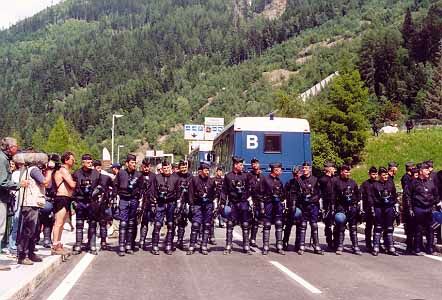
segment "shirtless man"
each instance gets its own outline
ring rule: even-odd
[[[56,186],[56,195],[54,203],[55,221],[53,229],[53,238],[52,255],[62,255],[66,253],[61,242],[61,236],[63,231],[63,227],[68,217],[72,200],[72,195],[76,184],[71,175],[72,168],[75,162],[75,158],[73,152],[65,152],[60,159],[62,164],[59,170],[55,172],[54,179]]]

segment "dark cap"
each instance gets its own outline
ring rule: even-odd
[[[384,167],[380,167],[378,173],[379,174],[388,173],[388,170]]]
[[[341,167],[341,171],[350,171],[351,169],[349,165],[342,165]]]
[[[162,167],[168,166],[171,164],[166,160],[165,160],[161,163]]]
[[[370,174],[377,173],[378,171],[376,167],[374,166],[370,167],[370,168],[368,172]]]
[[[216,171],[224,171],[223,167],[219,166],[220,167],[217,167]]]
[[[100,160],[95,160],[93,161],[93,165],[94,167],[98,166],[102,166],[102,164]]]
[[[251,159],[251,164],[256,163],[258,162],[259,164],[259,160],[255,157]]]
[[[388,169],[390,169],[398,166],[397,165],[395,162],[389,162],[388,165]]]
[[[304,166],[309,166],[310,168],[311,164],[311,163],[307,161],[306,161],[301,165]]]
[[[412,169],[414,166],[415,168],[415,164],[412,162],[407,162],[405,165],[406,170],[408,171]]]
[[[274,162],[276,163],[272,163],[269,165],[270,169],[274,170],[272,169],[276,168],[282,168],[282,164],[279,162]]]
[[[244,161],[244,159],[238,156],[234,156],[233,155],[232,160],[234,164],[239,163],[243,163]]]
[[[413,167],[412,169],[411,167],[411,173],[413,174],[418,173],[419,169],[417,167]]]
[[[331,162],[327,162],[324,164],[324,168],[327,168],[334,167],[334,164]]]
[[[428,160],[423,163],[425,163],[431,168],[433,168],[433,160]]]
[[[120,169],[121,167],[120,163],[113,163],[111,166],[111,168],[115,168]]]
[[[185,166],[187,165],[187,162],[184,160],[180,160],[178,164],[178,167]]]
[[[87,160],[92,160],[93,159],[91,155],[89,154],[83,154],[81,158],[81,160],[84,160],[82,161]]]
[[[136,161],[136,156],[132,154],[128,154],[126,158],[126,162],[132,161]]]
[[[301,166],[297,165],[295,165],[292,170],[293,173],[297,173],[301,172],[301,168],[302,170]]]
[[[430,167],[426,162],[423,162],[420,167],[420,170],[427,169],[431,168]]]
[[[146,166],[150,166],[150,162],[148,158],[144,158],[142,161],[142,164]]]
[[[199,168],[197,169],[201,170],[206,169],[210,169],[210,167],[208,163],[206,162],[200,162]]]

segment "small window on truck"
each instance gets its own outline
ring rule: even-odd
[[[264,137],[264,153],[281,153],[282,151],[281,135],[277,134],[265,134]]]

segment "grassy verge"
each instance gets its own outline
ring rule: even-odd
[[[442,167],[442,129],[438,128],[426,129],[416,130],[409,134],[402,132],[395,134],[383,134],[378,137],[371,137],[367,143],[366,147],[363,154],[364,161],[353,169],[352,174],[353,178],[359,183],[363,182],[367,177],[367,173],[370,166],[386,166],[389,161],[395,161],[399,166],[396,182],[397,185],[400,185],[400,179],[405,172],[404,164],[409,161],[417,163],[430,159],[434,161],[435,170],[440,170]]]

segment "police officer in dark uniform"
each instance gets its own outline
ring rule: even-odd
[[[308,162],[304,162],[302,166],[302,174],[298,181],[298,199],[296,206],[301,210],[302,216],[300,222],[300,226],[297,226],[295,248],[299,255],[303,254],[305,250],[305,239],[307,227],[307,222],[310,222],[311,234],[313,241],[314,253],[322,255],[323,253],[319,243],[318,225],[320,192],[318,179],[315,176],[311,175],[311,164]]]
[[[375,182],[377,182],[378,176],[378,171],[376,167],[372,166],[368,171],[369,179],[363,182],[360,187],[363,210],[366,212],[371,212],[371,208],[370,201],[369,197],[371,189]],[[374,220],[374,213],[367,213],[365,219],[366,222],[365,227],[365,242],[367,251],[371,252],[373,251],[372,240],[372,236],[375,218]]]
[[[187,254],[192,255],[195,249],[195,246],[201,227],[203,232],[202,235],[201,252],[204,256],[208,254],[208,250],[207,246],[210,232],[212,226],[214,201],[215,191],[215,187],[213,179],[209,177],[209,170],[210,166],[206,163],[202,162],[199,167],[198,171],[198,175],[193,177],[190,182],[189,189],[189,202],[192,215],[192,222],[190,238],[190,243]]]
[[[244,167],[242,158],[234,156],[232,159],[233,163],[232,171],[225,175],[224,179],[222,195],[223,202],[222,203],[222,209],[226,206],[231,208],[230,216],[227,217],[226,242],[226,247],[223,254],[230,254],[232,250],[233,230],[235,225],[241,225],[243,237],[243,251],[248,254],[251,254],[249,242],[249,231],[251,214],[248,199],[250,191],[248,184],[248,176],[243,170]]]
[[[153,195],[152,199],[153,201],[151,205],[154,217],[154,226],[152,234],[152,254],[159,255],[159,247],[160,231],[164,221],[166,218],[167,228],[165,252],[167,255],[171,255],[173,250],[173,242],[175,227],[175,213],[180,210],[183,203],[178,203],[177,201],[180,196],[180,190],[178,176],[173,175],[170,163],[166,161],[162,161],[162,172],[156,175],[154,180],[152,189]]]
[[[325,226],[324,233],[326,237],[326,241],[329,249],[333,249],[333,233],[332,229],[333,223],[333,216],[331,213],[331,198],[333,193],[332,189],[335,172],[335,168],[333,163],[328,162],[324,164],[324,175],[318,179],[319,185],[320,193],[322,201],[322,209],[324,212],[324,216],[323,221]]]
[[[362,254],[358,246],[357,227],[357,223],[359,210],[360,194],[358,186],[355,181],[350,178],[351,173],[349,165],[342,165],[340,172],[340,176],[334,180],[333,187],[332,209],[335,213],[335,220],[336,224],[334,229],[336,245],[336,254],[341,255],[343,251],[343,243],[344,241],[346,224],[348,224],[354,254],[360,255]],[[338,213],[343,214],[344,218],[338,223],[336,221]]]
[[[409,215],[409,210],[407,205],[407,201],[402,201],[402,205],[404,220],[404,232],[406,236],[406,253],[411,254],[414,250],[413,246],[414,242],[414,223],[412,219]],[[404,192],[408,186],[414,178],[413,169],[415,168],[415,164],[411,162],[407,162],[405,165],[406,172],[401,179],[402,192]]]
[[[114,185],[116,193],[119,195],[119,218],[120,222],[119,229],[119,249],[118,254],[123,257],[126,253],[133,254],[134,244],[136,232],[137,232],[136,223],[137,212],[139,205],[139,201],[144,183],[142,173],[136,170],[136,156],[128,153],[126,161],[126,168],[121,170],[116,177]]]
[[[263,177],[264,177],[261,170],[259,160],[256,158],[251,158],[251,164],[252,170],[248,173],[248,177],[250,189],[250,196],[252,197],[253,207],[253,211],[254,213],[251,220],[251,229],[250,246],[256,246],[256,238],[259,227],[259,219],[264,216],[259,216],[260,209],[259,207],[260,203],[259,202],[260,196],[258,192],[258,188]]]
[[[112,178],[108,175],[102,173],[102,163],[98,160],[94,160],[93,165],[95,170],[100,173],[99,188],[95,194],[99,204],[99,214],[100,236],[100,240],[101,250],[107,250],[108,246],[106,242],[107,234],[107,224],[112,221],[113,217],[110,208],[110,201],[112,185],[113,185]]]
[[[261,179],[257,188],[259,200],[260,214],[264,227],[263,234],[263,247],[262,254],[267,255],[269,251],[269,246],[271,223],[275,224],[276,249],[278,253],[284,255],[283,245],[282,241],[283,237],[283,228],[284,192],[283,185],[279,177],[282,172],[282,165],[279,163],[270,164],[270,174]]]
[[[427,242],[427,247],[426,252],[429,254],[433,254],[434,246],[434,234],[432,226],[432,212],[436,207],[436,205],[440,205],[438,190],[433,180],[430,179],[430,173],[429,166],[425,163],[421,163],[419,171],[419,177],[411,182],[407,187],[404,194],[404,201],[407,201],[407,207],[409,210],[409,214],[415,223],[415,241],[414,248],[416,255],[423,255],[421,251],[423,234],[425,231]]]
[[[397,164],[394,162],[389,162],[388,165],[388,171],[389,179],[393,181],[393,183],[398,170]]]
[[[188,225],[189,213],[189,185],[192,178],[192,174],[188,170],[188,162],[181,160],[178,164],[178,170],[175,174],[178,180],[179,190],[179,196],[178,201],[182,203],[179,205],[181,209],[177,214],[175,221],[177,225],[177,248],[184,250],[184,244],[183,242],[185,233],[185,229]]]
[[[221,228],[225,227],[223,219],[219,210],[222,188],[224,179],[223,176],[223,170],[221,167],[217,167],[216,173],[214,177],[213,176],[214,188],[214,208],[210,233],[209,236],[209,243],[212,245],[216,245],[215,230],[215,219],[218,218],[219,227]]]
[[[96,234],[97,222],[99,218],[97,203],[95,201],[92,197],[94,190],[98,187],[100,180],[100,173],[93,168],[93,162],[91,154],[84,154],[82,157],[82,167],[73,174],[73,178],[76,183],[76,187],[74,191],[73,196],[76,202],[76,241],[72,251],[74,255],[80,254],[82,250],[81,248],[83,239],[83,233],[84,223],[87,219],[89,225],[88,234],[89,252],[95,255],[97,254],[96,241]]]
[[[142,211],[140,231],[140,247],[145,251],[147,251],[146,239],[148,231],[148,225],[151,220],[152,222],[152,212],[151,207],[153,193],[152,189],[155,178],[155,174],[150,170],[150,161],[146,158],[142,160],[141,171],[143,178],[142,199]]]
[[[298,181],[301,176],[301,166],[294,166],[292,172],[293,178],[286,182],[284,187],[284,191],[286,202],[286,208],[284,216],[284,236],[282,240],[282,249],[286,251],[289,247],[290,235],[292,232],[292,228],[295,223],[298,223],[297,226],[299,226],[299,222],[298,222],[301,216],[299,208],[296,210],[296,203],[298,200]],[[297,211],[299,212],[298,218],[294,218]]]
[[[394,221],[399,209],[397,202],[397,195],[395,186],[392,180],[389,180],[389,175],[387,169],[384,167],[379,167],[379,180],[371,184],[368,191],[368,205],[366,210],[374,219],[374,223],[375,227],[374,234],[372,253],[375,257],[379,254],[381,235],[383,231],[385,237],[384,242],[388,253],[395,256],[398,256],[394,246],[393,231],[394,233]]]

